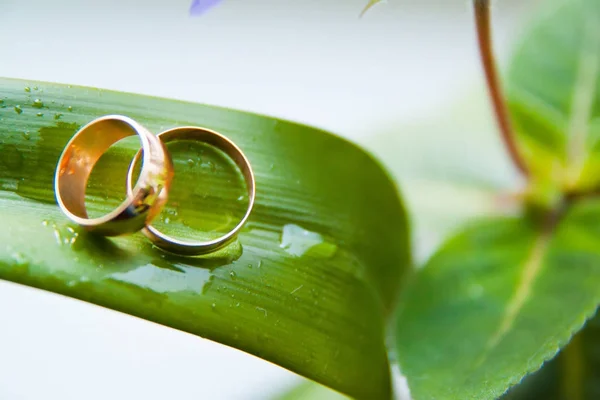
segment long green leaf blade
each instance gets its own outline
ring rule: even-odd
[[[387,398],[390,394],[389,368],[383,339],[386,316],[392,308],[409,259],[406,217],[395,186],[380,166],[362,150],[340,138],[314,128],[242,112],[170,100],[53,84],[0,79],[0,221],[0,278],[64,294],[196,334],[254,354],[356,398]],[[116,113],[131,116],[155,132],[179,125],[202,125],[226,134],[246,152],[256,172],[258,193],[256,209],[237,243],[214,255],[193,259],[165,255],[149,246],[141,234],[113,239],[91,237],[67,222],[55,204],[52,183],[54,169],[62,148],[78,127],[98,116]],[[162,216],[161,226],[183,236],[199,233],[194,228],[217,231],[244,207],[239,177],[218,154],[189,146],[169,147],[175,160],[176,177],[170,202],[176,205]],[[124,198],[124,172],[137,146],[129,141],[101,159],[91,178],[87,203],[90,212],[104,212]]]

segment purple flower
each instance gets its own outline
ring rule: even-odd
[[[194,0],[190,8],[190,15],[194,16],[198,16],[203,14],[211,8],[215,6],[221,2],[221,0]]]

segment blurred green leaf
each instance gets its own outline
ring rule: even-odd
[[[349,398],[328,388],[311,381],[306,380],[284,393],[273,398],[272,400],[346,400]]]
[[[479,400],[497,398],[524,376],[538,369],[543,362],[552,358],[595,311],[600,299],[600,201],[590,201],[573,206],[552,231],[540,229],[534,218],[499,218],[478,222],[447,242],[417,274],[403,299],[396,327],[397,353],[402,372],[406,377],[414,400],[436,399]]]
[[[54,84],[0,79],[0,220],[0,278],[60,293],[183,330],[256,355],[356,398],[389,398],[390,374],[384,340],[384,326],[410,262],[405,214],[396,188],[380,165],[362,150],[340,138],[314,128],[242,112],[177,101]],[[234,139],[247,154],[256,172],[258,196],[255,210],[239,241],[217,254],[199,258],[170,257],[151,247],[141,235],[109,239],[90,236],[68,222],[55,204],[53,189],[54,169],[62,149],[79,126],[99,116],[114,113],[130,116],[156,132],[179,125],[199,125],[215,129]],[[217,150],[182,142],[169,146],[175,162],[176,175],[168,208],[157,223],[169,233],[184,237],[195,235],[214,236],[232,224],[245,208],[244,188],[239,172]],[[88,188],[87,206],[92,214],[102,214],[125,198],[125,172],[137,143],[127,140],[103,156],[94,170]],[[313,232],[310,243],[304,240],[304,232]],[[281,238],[285,226],[289,237]]]
[[[369,1],[365,7],[362,11],[360,15],[361,17],[374,6],[377,4],[382,2],[382,0],[369,0]]]
[[[583,330],[575,336],[557,357],[544,365],[541,370],[530,376],[503,396],[502,400],[524,400],[535,399],[558,400],[594,400],[600,398],[600,315],[596,314],[596,316],[587,322]]]
[[[522,152],[535,177],[550,182],[564,189],[588,190],[597,187],[600,181],[600,3],[596,0],[550,0],[544,4],[533,27],[527,31],[512,61],[508,77],[508,98]]]
[[[518,174],[504,152],[483,87],[477,90],[470,90],[463,94],[449,106],[445,105],[428,114],[417,117],[409,123],[389,123],[381,127],[373,127],[373,131],[381,133],[369,137],[363,144],[382,160],[401,185],[411,221],[415,257],[419,263],[424,262],[448,236],[461,227],[465,222],[481,216],[502,215],[513,211],[518,201],[510,196],[518,187]]]

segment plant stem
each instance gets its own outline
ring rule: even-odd
[[[528,176],[529,172],[525,163],[518,151],[515,140],[515,136],[508,111],[505,98],[500,85],[496,64],[494,59],[491,32],[491,23],[490,0],[474,0],[474,6],[477,32],[480,55],[490,95],[496,118],[504,144],[513,162],[523,175]]]

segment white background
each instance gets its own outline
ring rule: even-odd
[[[357,17],[367,0],[224,0],[223,4],[197,19],[188,17],[189,0],[106,0],[93,2],[70,0],[0,0],[0,76],[71,83],[183,99],[259,112],[319,126],[366,144],[373,127],[389,121],[411,120],[429,114],[435,117],[434,108],[450,103],[467,87],[483,88],[470,12],[467,0],[392,0],[376,7],[361,19]],[[0,400],[43,399],[263,399],[300,379],[292,373],[241,352],[187,334],[101,308],[37,290],[0,281]],[[498,47],[502,60],[506,59],[510,43],[517,35],[522,9],[534,1],[502,1],[495,6]]]

